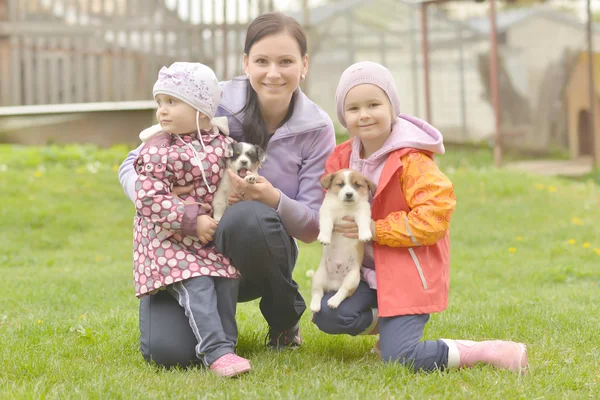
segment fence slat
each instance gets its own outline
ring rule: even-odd
[[[74,38],[74,58],[73,56],[74,64],[73,74],[74,76],[74,83],[73,87],[74,95],[75,102],[84,102],[85,96],[85,91],[84,76],[85,72],[84,59],[84,55],[83,53],[85,50],[84,44],[85,38],[80,36]]]
[[[39,35],[35,40],[35,49],[34,60],[35,65],[36,97],[35,104],[48,104],[47,93],[47,85],[44,83],[48,81],[46,76],[47,68],[45,42],[45,38]]]
[[[99,78],[97,72],[98,71],[97,64],[97,59],[99,58],[96,54],[98,48],[94,36],[90,36],[87,40],[88,44],[85,48],[89,49],[86,55],[86,67],[85,80],[87,87],[87,95],[86,102],[96,102],[100,101],[98,94],[98,89]]]
[[[33,41],[31,37],[27,36],[22,38],[23,40],[23,78],[24,94],[23,105],[31,105],[35,104],[35,95],[34,89],[35,81],[34,77],[33,56]]]
[[[48,41],[48,45],[49,75],[49,97],[50,103],[54,104],[59,103],[59,96],[58,94],[60,85],[59,84],[62,78],[60,71],[58,67],[58,39],[55,37],[50,37]]]
[[[108,53],[110,61],[110,73],[108,76],[109,81],[112,85],[112,92],[109,101],[118,101],[122,100],[123,82],[123,76],[122,74],[123,70],[121,62],[121,53],[119,43],[121,32],[115,31],[112,44]]]
[[[20,62],[21,64],[20,38],[16,36],[12,36],[10,40],[11,46],[11,55],[12,59],[11,68],[11,83],[12,87],[11,94],[12,98],[11,100],[11,104],[18,105],[22,104],[21,79],[21,73]]]
[[[61,46],[62,50],[60,54],[60,62],[62,77],[62,82],[61,95],[62,93],[61,103],[73,103],[73,81],[72,77],[73,65],[73,38],[69,36],[62,37]]]

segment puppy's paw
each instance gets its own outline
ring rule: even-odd
[[[257,177],[255,175],[248,173],[245,178],[245,182],[252,184],[256,183],[257,179]]]
[[[340,304],[343,300],[343,298],[337,294],[333,296],[327,301],[328,306],[332,309],[336,309]]]
[[[320,233],[317,239],[322,245],[329,245],[331,242],[331,235]]]
[[[359,241],[364,242],[366,242],[372,240],[372,234],[370,230],[369,230],[365,232],[359,232]]]
[[[321,305],[320,301],[313,301],[315,300],[311,301],[310,308],[311,312],[316,313],[318,313],[321,309]]]

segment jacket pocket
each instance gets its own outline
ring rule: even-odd
[[[422,283],[423,289],[426,290],[428,289],[428,285],[419,260],[413,248],[408,248],[408,250],[415,264],[418,273]]]

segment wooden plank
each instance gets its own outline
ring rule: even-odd
[[[35,94],[34,87],[35,83],[34,74],[34,69],[33,65],[34,61],[33,56],[33,41],[31,36],[26,36],[22,38],[23,40],[23,74],[24,96],[23,105],[30,105],[35,104]]]
[[[12,98],[10,103],[14,105],[22,105],[22,100],[21,81],[22,81],[20,64],[21,60],[21,41],[19,36],[14,36],[10,38],[11,48],[11,69],[10,73],[11,79],[11,96]]]
[[[48,50],[49,72],[49,77],[48,81],[49,87],[49,97],[50,103],[54,104],[59,103],[59,83],[62,79],[61,72],[58,67],[58,38],[55,36],[53,36],[48,39]]]
[[[85,101],[85,66],[84,62],[85,56],[84,57],[85,45],[85,38],[78,36],[74,38],[74,54],[73,58],[74,66],[73,72],[74,78],[74,84],[73,88],[74,92],[74,101],[79,103]]]
[[[222,75],[219,76],[220,79],[230,79],[229,62],[229,39],[228,35],[229,35],[228,29],[227,18],[227,0],[223,0],[223,20],[222,29],[223,41],[222,50],[223,66],[223,70]]]
[[[62,51],[59,53],[60,57],[60,62],[62,77],[61,81],[62,85],[60,92],[62,95],[60,99],[60,103],[70,103],[74,101],[73,90],[73,64],[74,60],[73,53],[73,36],[64,36],[61,41],[61,46]]]
[[[112,86],[111,96],[107,101],[119,101],[123,100],[123,77],[121,74],[123,71],[121,51],[119,43],[121,32],[119,31],[114,31],[113,41],[110,45],[110,73],[108,78]]]
[[[86,48],[88,52],[86,55],[86,63],[85,80],[87,87],[86,97],[85,101],[90,102],[96,102],[100,101],[98,93],[98,85],[100,80],[98,76],[98,69],[97,65],[99,57],[96,52],[98,49],[96,46],[96,39],[92,36],[87,37],[87,44]]]
[[[136,72],[134,66],[134,58],[135,50],[132,46],[132,42],[131,38],[133,33],[129,31],[125,31],[124,34],[126,38],[125,46],[125,50],[122,55],[123,78],[119,80],[123,86],[123,95],[122,100],[135,100],[135,94]]]
[[[44,36],[37,36],[35,39],[34,51],[35,59],[35,81],[36,95],[35,104],[48,104],[47,91],[47,76],[46,41]]]
[[[112,63],[109,45],[105,40],[103,35],[97,39],[96,42],[100,52],[99,59],[99,69],[98,74],[100,79],[99,96],[99,101],[104,101],[102,102],[110,101],[112,90],[110,78],[111,74]]]
[[[13,0],[9,1],[8,2],[8,20],[11,21],[17,21],[18,17],[18,5],[17,1]]]
[[[220,28],[217,23],[218,12],[216,2],[213,0],[212,3],[212,12],[211,23],[217,25],[211,29],[211,49],[212,55],[213,65],[211,66],[217,76],[220,77],[224,75],[224,74],[221,68],[218,68],[218,63],[217,59],[218,49],[217,35]]]
[[[27,33],[34,34],[47,34],[52,33],[58,35],[68,34],[73,35],[96,34],[99,28],[95,26],[89,25],[50,24],[28,21],[22,22],[4,22],[0,23],[0,34],[23,34]],[[118,30],[123,28],[123,23],[110,21],[103,22],[101,29],[105,31]],[[143,31],[149,28],[147,23],[134,20],[135,21],[127,21],[127,28],[136,30]],[[171,30],[181,28],[181,23],[176,23],[168,22],[161,25],[162,28]],[[221,28],[221,23],[205,23],[201,26],[209,30]],[[236,23],[228,25],[230,29],[241,29],[245,30],[247,27],[247,23]],[[398,35],[410,33],[406,31],[398,31]]]
[[[10,51],[9,42],[6,40],[0,40],[0,106],[7,106],[11,104],[10,96],[11,92],[10,82],[12,81],[10,70]]]
[[[156,101],[126,101],[124,102],[105,102],[83,103],[59,104],[47,104],[28,106],[17,106],[0,108],[0,116],[19,115],[54,114],[59,113],[97,112],[100,111],[118,111],[141,110],[147,110],[156,109]]]

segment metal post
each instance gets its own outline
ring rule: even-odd
[[[593,155],[593,164],[595,168],[600,167],[600,140],[597,139],[595,125],[596,115],[595,89],[594,70],[594,59],[592,33],[592,23],[591,0],[587,0],[587,30],[588,62],[589,84],[589,89],[588,87],[590,108],[589,113],[589,127],[593,145],[592,153]]]
[[[420,9],[421,13],[421,44],[423,60],[424,74],[425,107],[426,109],[426,120],[431,124],[433,124],[431,112],[430,86],[429,75],[429,53],[428,38],[427,15],[427,3],[421,3]]]
[[[490,37],[491,45],[489,61],[491,98],[494,111],[495,126],[494,139],[494,158],[496,167],[500,166],[502,162],[501,135],[500,130],[499,90],[498,89],[498,62],[497,39],[496,16],[496,0],[490,0]]]

